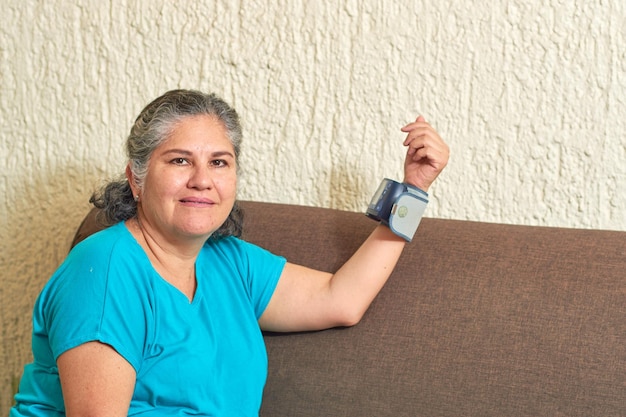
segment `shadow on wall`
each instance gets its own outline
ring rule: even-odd
[[[11,205],[6,207],[7,216],[2,220],[5,237],[0,244],[2,251],[3,276],[0,288],[0,364],[2,371],[0,375],[0,415],[7,415],[9,408],[13,403],[13,393],[25,364],[32,360],[30,345],[32,328],[31,324],[33,303],[42,287],[67,254],[74,232],[89,209],[88,199],[100,180],[96,174],[90,175],[77,166],[69,166],[57,171],[43,173],[25,174],[16,181],[17,185],[7,192],[5,199]]]
[[[329,193],[330,207],[333,208],[352,211],[361,211],[365,212],[369,200],[363,198],[363,196],[367,196],[374,193],[376,184],[373,189],[371,184],[364,184],[367,176],[354,167],[341,164],[334,164],[331,172]]]

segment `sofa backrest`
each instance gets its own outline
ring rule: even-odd
[[[617,232],[507,225],[424,218],[413,242],[408,244],[392,276],[358,326],[306,333],[265,334],[269,360],[269,374],[263,401],[261,416],[622,416],[626,416],[626,232]],[[337,269],[356,249],[376,224],[359,213],[309,207],[242,201],[246,216],[244,238],[286,257],[289,261],[328,271]],[[88,218],[77,234],[77,240],[99,228]]]

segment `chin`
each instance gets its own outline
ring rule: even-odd
[[[190,237],[194,237],[209,236],[220,227],[221,223],[220,224],[216,224],[212,222],[211,224],[204,223],[204,224],[198,221],[188,221],[183,224],[179,224],[177,228],[180,235],[186,235]]]

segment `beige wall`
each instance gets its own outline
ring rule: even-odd
[[[451,163],[434,188],[427,216],[525,224],[626,230],[626,111],[626,14],[622,0],[600,1],[513,0],[500,2],[391,0],[341,1],[336,2],[247,0],[233,1],[42,1],[4,0],[0,20],[1,218],[0,347],[0,415],[5,415],[10,403],[10,384],[30,356],[30,311],[36,294],[66,253],[71,235],[88,208],[87,199],[96,184],[123,169],[122,144],[131,121],[145,103],[168,89],[181,87],[216,91],[235,106],[243,118],[246,139],[240,198],[362,210],[383,176],[400,179],[403,152],[401,126],[422,112],[448,141],[452,150]]]

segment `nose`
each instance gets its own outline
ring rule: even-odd
[[[212,172],[208,166],[203,166],[195,165],[188,182],[188,186],[191,188],[202,189],[211,189],[214,185]]]

